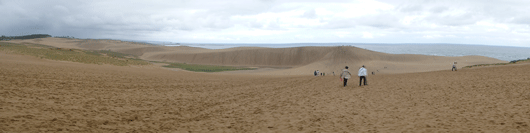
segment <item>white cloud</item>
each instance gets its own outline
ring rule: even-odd
[[[363,34],[362,38],[373,38],[373,37],[372,33],[365,32],[361,33]]]
[[[530,16],[527,11],[530,7],[530,1],[524,0],[468,0],[464,1],[454,0],[445,1],[419,0],[333,0],[326,1],[312,0],[234,0],[227,1],[201,0],[143,1],[139,0],[127,1],[106,1],[102,0],[88,1],[53,0],[51,1],[0,1],[0,15],[4,17],[0,21],[0,34],[7,35],[15,35],[37,33],[46,33],[54,35],[66,35],[84,38],[98,38],[137,39],[159,41],[206,43],[216,42],[231,43],[285,43],[308,42],[399,43],[465,43],[495,45],[530,46]]]

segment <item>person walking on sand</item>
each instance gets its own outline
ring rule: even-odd
[[[367,69],[363,68],[365,67],[364,65],[359,69],[358,74],[358,75],[360,78],[359,86],[361,86],[361,84],[364,78],[364,83],[365,87],[367,85],[367,81],[366,78],[367,74],[365,73],[367,73]]]
[[[457,70],[456,66],[457,62],[454,62],[452,67],[452,71],[457,71]]]
[[[340,77],[343,82],[344,87],[346,87],[347,83],[347,81],[350,77],[351,79],[351,74],[348,70],[348,66],[345,66],[345,69],[343,69],[341,75],[340,73]]]
[[[315,70],[314,72],[314,76],[317,76],[317,71]]]

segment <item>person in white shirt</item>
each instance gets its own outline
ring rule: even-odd
[[[343,80],[344,86],[345,88],[347,84],[347,81],[350,77],[351,79],[351,73],[347,70],[348,68],[348,66],[346,66],[344,70],[343,68],[341,75],[340,73],[341,80]]]
[[[358,74],[358,75],[360,78],[359,86],[361,86],[361,84],[364,78],[364,83],[365,87],[367,85],[367,81],[366,78],[367,74],[365,73],[367,73],[367,69],[363,68],[365,67],[364,65],[359,69]]]

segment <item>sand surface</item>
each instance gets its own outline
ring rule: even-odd
[[[450,70],[453,62],[457,62],[459,68],[471,65],[480,64],[505,63],[508,62],[492,58],[480,56],[447,57],[439,56],[416,55],[404,54],[389,54],[372,51],[354,47],[343,46],[337,47],[306,47],[284,48],[272,48],[244,47],[214,50],[182,46],[172,47],[151,45],[131,42],[112,40],[70,39],[56,38],[49,38],[22,40],[13,40],[8,42],[17,43],[33,43],[46,45],[63,48],[71,48],[89,50],[108,50],[135,55],[144,60],[157,61],[176,62],[192,64],[257,67],[266,68],[290,68],[288,69],[260,69],[256,71],[248,72],[254,75],[310,75],[316,70],[329,74],[338,73],[346,66],[357,69],[363,65],[368,69],[369,73],[373,72],[380,74],[411,73],[444,70]]]
[[[369,86],[358,87],[357,78],[352,78],[348,87],[342,87],[338,76],[315,77],[311,76],[285,76],[221,73],[211,74],[169,70],[156,67],[123,67],[104,65],[97,65],[45,60],[27,56],[0,53],[0,132],[187,132],[355,132],[530,132],[530,65],[526,64],[464,69],[454,72],[446,70],[441,71],[401,74],[368,75]]]

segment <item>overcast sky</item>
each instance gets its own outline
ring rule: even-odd
[[[476,44],[530,47],[530,0],[412,0],[408,1],[388,0],[166,0],[146,0],[138,1],[134,0],[112,1],[107,0],[97,1],[86,0],[82,1],[66,0],[62,1],[42,0],[0,0],[0,34],[8,36],[43,33],[55,36],[73,36],[77,38],[102,38],[177,42],[184,43],[304,43],[308,42],[321,43],[345,42],[352,43],[443,43]]]

